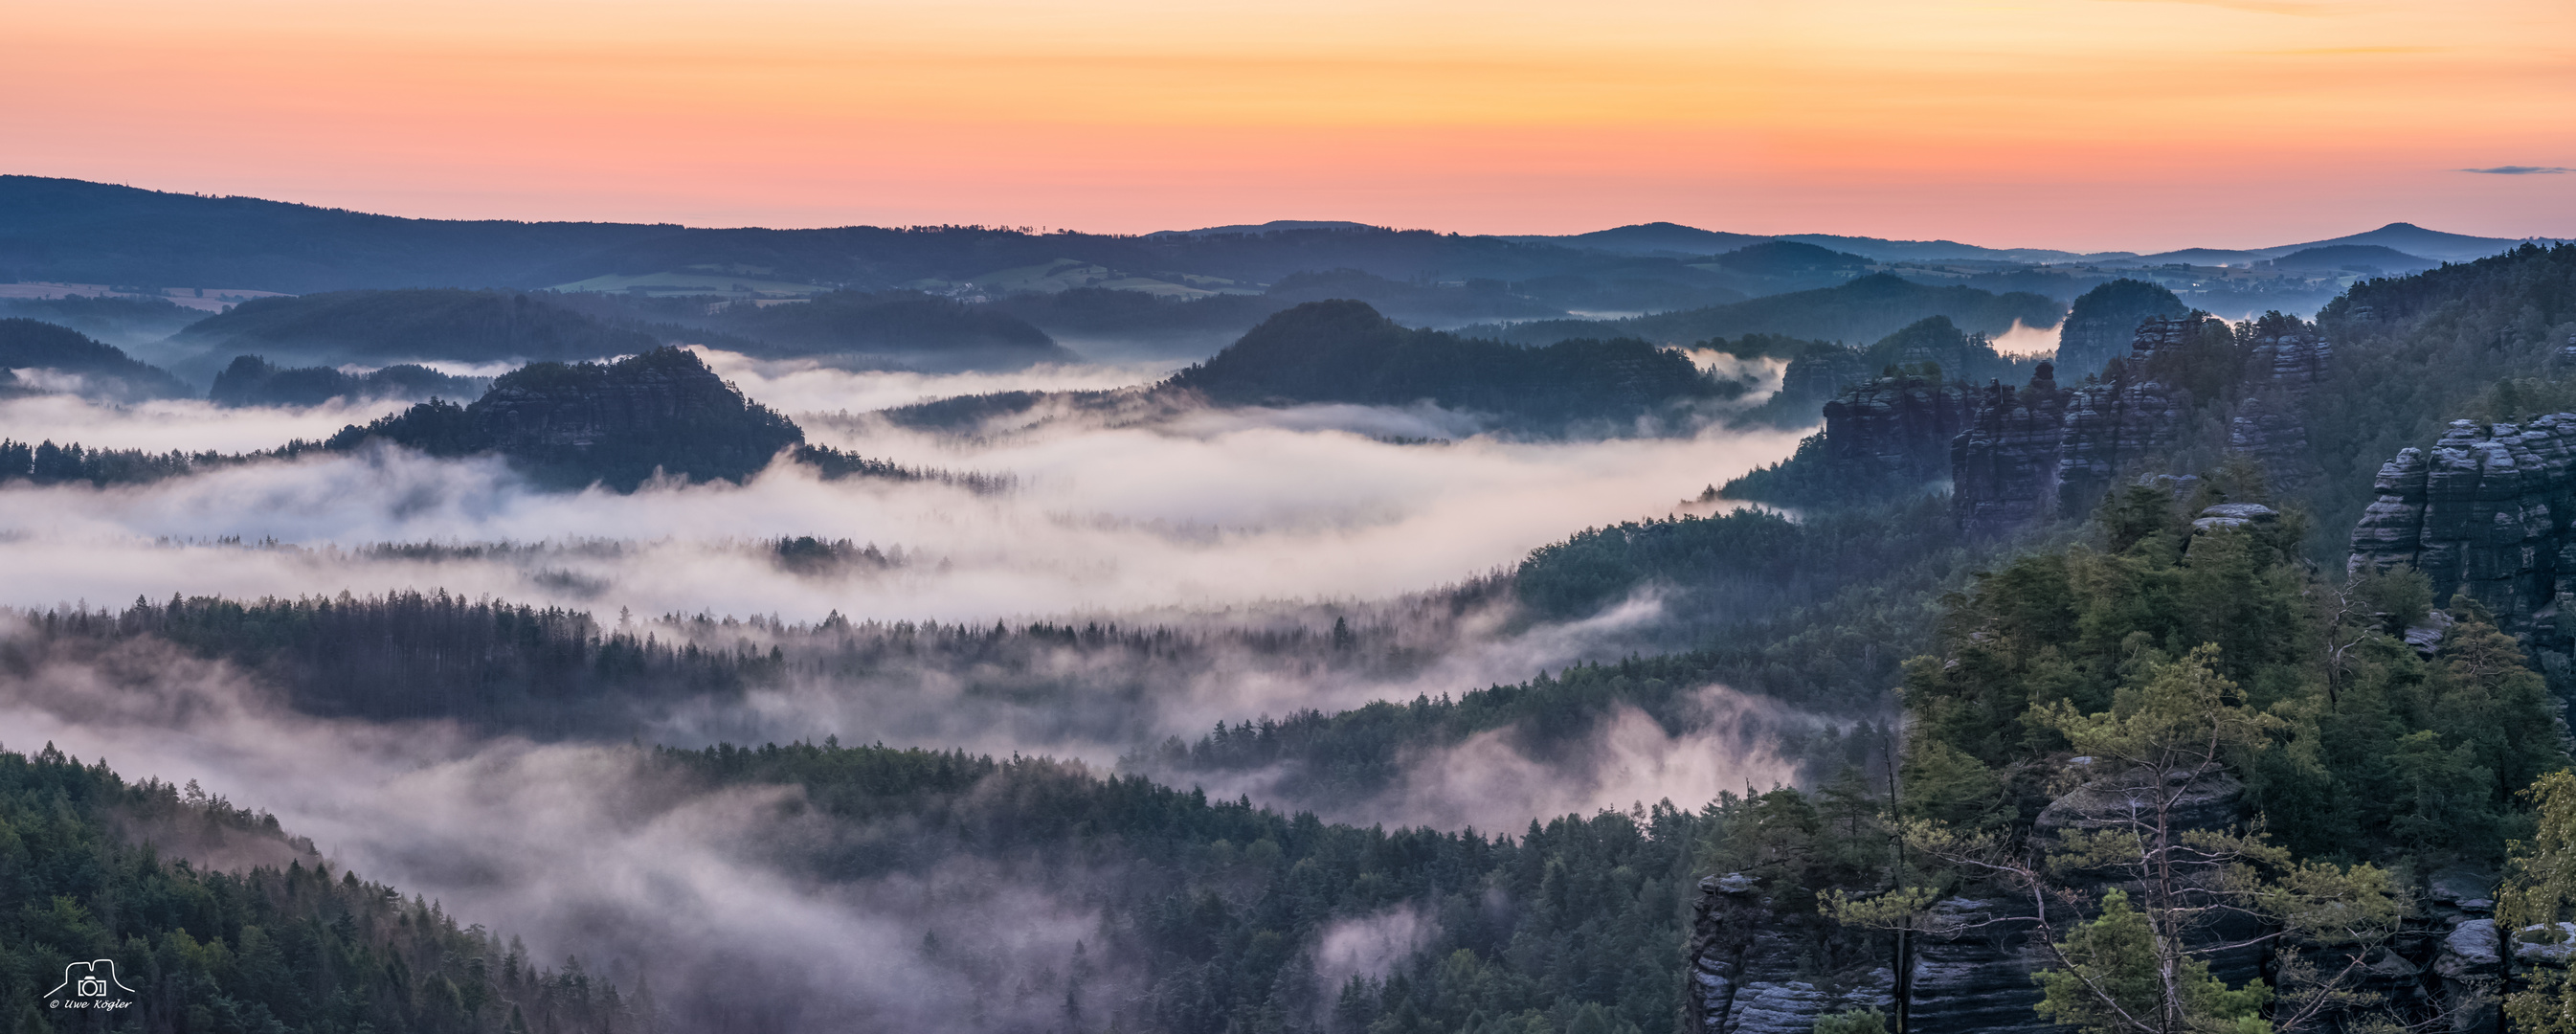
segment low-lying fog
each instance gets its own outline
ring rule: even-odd
[[[790,622],[1072,620],[1205,628],[1264,624],[1327,627],[1338,612],[1409,637],[1407,664],[1334,672],[1217,650],[1200,670],[1151,677],[1083,672],[1070,652],[1054,675],[1073,687],[1051,706],[962,699],[954,671],[790,681],[730,703],[665,714],[639,738],[679,745],[820,737],[1081,758],[1100,768],[1165,735],[1194,736],[1211,722],[1469,691],[1604,653],[1658,616],[1651,594],[1586,621],[1528,626],[1498,602],[1407,625],[1405,597],[1483,576],[1586,527],[1677,513],[1686,497],[1791,452],[1799,432],[1710,430],[1694,438],[1542,443],[1480,435],[1474,416],[1435,409],[1332,406],[1195,412],[1142,427],[1064,420],[1021,433],[941,437],[850,414],[967,392],[1115,388],[1155,379],[1160,369],[1088,367],[948,376],[854,372],[712,354],[708,359],[753,398],[798,418],[812,440],[920,468],[1009,476],[1013,488],[988,495],[933,482],[819,481],[802,467],[778,464],[745,485],[652,486],[632,494],[539,492],[494,459],[442,461],[391,449],[244,466],[136,487],[16,486],[0,493],[0,606],[116,605],[139,597],[370,594],[415,587],[617,614],[775,615]],[[190,779],[270,812],[360,873],[442,901],[457,916],[528,937],[541,958],[621,944],[692,944],[653,963],[658,988],[722,982],[698,966],[761,966],[814,1003],[799,1025],[938,1023],[935,1012],[982,993],[955,973],[885,965],[932,931],[1021,931],[982,949],[993,959],[1059,967],[1072,941],[1096,937],[1099,916],[1049,886],[997,871],[818,888],[764,862],[742,844],[797,834],[765,826],[769,797],[655,788],[631,748],[474,735],[441,723],[380,724],[295,714],[242,673],[144,642],[111,659],[46,664],[0,682],[0,744],[23,751],[49,740],[136,778]],[[1789,778],[1770,736],[1817,720],[1709,686],[1694,695],[1700,726],[1673,734],[1634,711],[1617,712],[1567,761],[1535,762],[1499,733],[1418,752],[1395,787],[1373,800],[1309,803],[1335,820],[1515,829],[1531,818],[1668,797],[1691,808],[1716,793]],[[398,409],[394,404],[295,411],[171,403],[115,408],[47,396],[0,401],[0,436],[124,448],[242,451],[313,437]],[[890,561],[818,571],[780,563],[774,540],[803,535],[875,545]],[[1278,772],[1232,772],[1208,789],[1272,802]],[[1091,707],[1117,691],[1130,702],[1086,717],[1040,711]],[[387,542],[516,548],[387,551]]]
[[[398,450],[250,465],[136,487],[22,486],[0,494],[0,604],[31,606],[204,594],[254,597],[443,587],[455,592],[616,612],[749,614],[958,621],[1173,608],[1210,611],[1274,601],[1381,597],[1465,580],[1517,562],[1528,550],[1589,526],[1671,514],[1681,499],[1791,451],[1796,432],[1712,430],[1696,438],[1520,443],[1479,436],[1430,444],[1390,444],[1472,431],[1473,418],[1437,410],[1336,406],[1206,412],[1150,427],[1063,426],[980,441],[815,418],[969,390],[1096,386],[1134,376],[1080,368],[1015,377],[856,373],[814,367],[780,370],[719,355],[720,369],[754,398],[801,417],[812,440],[915,466],[1012,476],[1016,489],[986,496],[938,483],[820,482],[803,468],[779,464],[746,485],[654,486],[632,494],[537,492],[493,459],[436,460]],[[319,436],[392,406],[296,412],[165,403],[114,409],[51,396],[0,402],[0,436],[158,449],[253,448]],[[807,535],[902,551],[902,565],[828,579],[781,570],[764,540]],[[503,558],[431,561],[364,557],[351,551],[373,543],[539,544]]]

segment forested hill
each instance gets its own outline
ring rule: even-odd
[[[48,745],[36,753],[0,752],[0,995],[12,1030],[167,1030],[452,1032],[487,1031],[639,1032],[667,1029],[653,1002],[574,969],[544,969],[514,941],[477,925],[467,930],[431,904],[333,867],[269,816],[161,782],[127,783],[102,762],[85,766]],[[114,1023],[83,1025],[44,1008],[68,966],[100,959],[116,962],[116,983],[133,991],[133,1013]]]
[[[80,394],[119,402],[181,397],[191,394],[184,385],[165,371],[132,358],[118,348],[98,342],[74,330],[29,318],[0,318],[0,370],[40,370],[77,376]]]
[[[1748,386],[1709,377],[1682,354],[1637,340],[1569,340],[1534,349],[1400,326],[1359,301],[1325,301],[1303,304],[1273,316],[1207,362],[1177,373],[1164,387],[1197,393],[1222,405],[1278,405],[1325,402],[1400,405],[1425,399],[1445,407],[1496,414],[1523,424],[1561,426],[1578,421],[1629,423],[1647,416],[1684,416],[1691,403],[1741,396]]]
[[[1999,294],[1964,286],[1927,286],[1884,273],[1858,277],[1840,285],[1762,297],[1726,305],[1607,321],[1533,321],[1505,327],[1473,327],[1464,331],[1516,342],[1531,343],[1585,335],[1631,336],[1667,345],[1757,333],[1818,340],[1875,341],[1927,317],[1945,316],[1963,330],[1995,337],[2016,324],[2034,328],[2056,327],[2066,307],[2042,295],[2015,292]]]
[[[535,363],[496,379],[488,392],[468,407],[434,400],[363,426],[349,426],[326,443],[329,449],[350,449],[376,437],[442,457],[493,451],[509,457],[542,482],[571,488],[597,482],[628,491],[659,472],[694,480],[743,480],[767,466],[781,451],[803,444],[804,434],[791,420],[749,400],[685,349],[660,348],[608,364]]]

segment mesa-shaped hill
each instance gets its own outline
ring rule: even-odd
[[[433,400],[364,426],[348,426],[326,444],[335,451],[355,448],[370,439],[381,439],[445,457],[493,452],[507,457],[541,483],[565,488],[595,483],[629,491],[658,474],[692,480],[744,480],[767,465],[779,452],[803,444],[803,431],[785,417],[750,400],[683,348],[660,348],[611,363],[535,363],[496,379],[490,391],[467,407]]]

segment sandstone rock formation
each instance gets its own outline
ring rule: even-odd
[[[2041,363],[2029,385],[2017,391],[1997,382],[1975,393],[1969,426],[1950,443],[1954,511],[1963,530],[1980,535],[1999,534],[2043,520],[2054,512],[2058,490],[2059,455],[2067,409],[2074,393],[2057,388],[2051,363]]]
[[[1782,384],[1771,402],[1772,407],[1791,414],[1812,414],[1846,390],[1868,382],[1871,378],[1870,362],[1860,350],[1836,345],[1816,345],[1789,361],[1783,372]]]
[[[1846,930],[1813,914],[1786,916],[1770,905],[1756,879],[1739,873],[1702,879],[1695,909],[1691,974],[1685,1005],[1693,1028],[1706,1034],[1807,1034],[1820,1016],[1857,1008],[1893,1009],[1896,986],[1892,938],[1872,932]]]
[[[2170,291],[2155,284],[2139,280],[2123,279],[2097,286],[2076,299],[2060,329],[2056,363],[2061,375],[2072,381],[2101,371],[2110,360],[2126,355],[2142,321],[2150,318],[2173,319],[2182,317],[2189,309]]]
[[[2570,520],[2576,517],[2576,413],[2545,416],[2526,426],[2455,421],[2430,450],[2407,448],[2380,468],[2375,484],[2378,495],[2352,531],[2348,570],[2359,572],[2408,565],[2427,575],[2438,601],[2463,590],[2492,611],[2503,629],[2522,637],[2540,653],[2545,668],[2564,667],[2569,637],[2560,620],[2576,587],[2576,536],[2570,536]]]
[[[2127,361],[2115,365],[2101,382],[2078,388],[2067,408],[2058,469],[2059,512],[2089,513],[2112,486],[2125,467],[2161,453],[2173,444],[2182,428],[2185,402],[2174,389],[2146,375],[2157,352],[2177,346],[2198,324],[2197,318],[2148,320],[2140,324]]]
[[[2307,397],[2324,379],[2332,361],[2332,345],[2302,329],[2259,337],[2246,359],[2244,393],[2230,416],[2229,449],[2248,455],[2261,464],[2272,488],[2281,491],[2299,491],[2323,475],[2311,451],[2304,414]]]
[[[1826,458],[1836,477],[1872,483],[1920,484],[1938,481],[1949,474],[1949,444],[1967,424],[1972,406],[1969,390],[1918,374],[1876,378],[1824,405]]]
[[[2188,391],[2166,382],[2178,360],[2167,360],[2201,330],[2203,316],[2147,319],[2139,325],[2128,355],[2108,367],[2103,377],[2070,389],[2060,388],[2050,365],[2019,391],[1995,384],[1973,394],[1967,428],[1952,445],[1953,507],[1961,528],[1973,534],[1998,535],[2056,516],[2086,515],[2136,464],[2168,455],[2198,418],[2194,413],[2219,399],[2193,399]],[[2305,430],[2306,399],[2331,366],[2332,348],[2300,326],[2259,338],[2239,357],[2240,377],[2230,389],[2228,448],[2258,460],[2275,487],[2296,489],[2319,475]]]

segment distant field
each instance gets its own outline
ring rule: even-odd
[[[180,306],[210,312],[220,312],[232,304],[256,298],[283,296],[281,292],[239,289],[178,287],[140,290],[116,287],[111,285],[37,282],[0,284],[0,298],[48,299],[72,296],[145,298],[159,298]]]

